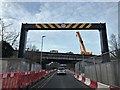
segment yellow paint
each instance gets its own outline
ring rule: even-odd
[[[38,28],[41,28],[38,24],[34,25]]]
[[[67,28],[71,28],[69,27],[73,24],[69,24],[65,27]]]
[[[76,28],[78,25],[79,24],[75,24],[72,28]]]
[[[45,24],[41,24],[44,28],[48,28]]]
[[[61,28],[61,26],[57,24],[54,24],[59,28]]]
[[[82,28],[87,24],[84,23],[78,28]]]
[[[52,24],[48,24],[51,28],[55,28]]]
[[[86,26],[86,28],[90,28],[92,25],[93,24],[88,24],[90,25]]]

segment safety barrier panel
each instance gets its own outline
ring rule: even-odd
[[[110,90],[120,90],[120,88],[116,87],[114,87],[110,86]]]
[[[43,69],[41,73],[42,77],[45,77],[46,75],[46,71],[44,70]]]
[[[90,85],[88,85],[92,88],[97,88],[98,86],[97,82],[93,80],[90,80]]]
[[[82,76],[82,78],[81,82],[85,82],[86,79],[85,76]]]
[[[41,72],[32,71],[30,72],[14,72],[4,73],[0,73],[0,90],[2,89],[9,88],[9,89],[14,88],[25,88],[29,85],[30,85],[35,82],[42,78],[46,77],[46,75],[51,73],[55,71],[55,70],[52,71],[48,73],[47,74],[45,70],[41,70]]]
[[[0,73],[0,90],[2,89],[2,73]]]
[[[79,75],[77,73],[77,78],[79,78]]]
[[[91,81],[90,79],[86,78],[85,82],[83,82],[87,85],[90,85]]]
[[[79,75],[79,78],[78,75],[75,75],[75,78],[80,81],[87,85],[88,86],[95,89],[96,90],[101,90],[102,87],[102,90],[120,90],[120,88],[118,87],[111,86],[103,84],[104,83],[97,82],[93,80],[86,78],[85,76]]]
[[[78,74],[74,72],[75,75],[74,76],[75,78],[81,82],[82,82],[88,86],[95,89],[96,90],[120,90],[120,87],[117,87],[108,85],[95,81],[91,79],[87,78],[83,75]],[[67,70],[68,71],[73,74],[73,71]]]

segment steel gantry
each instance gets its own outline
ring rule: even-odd
[[[108,45],[107,36],[106,27],[106,23],[37,23],[33,24],[29,23],[22,23],[21,32],[19,47],[18,57],[21,58],[25,57],[24,56],[25,48],[26,44],[27,32],[30,30],[99,30],[100,34],[101,50],[102,54],[108,52],[109,52]],[[105,60],[108,61],[110,60]]]

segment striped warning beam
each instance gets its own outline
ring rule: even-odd
[[[71,29],[77,28],[80,29],[84,29],[84,28],[88,29],[91,28],[92,24],[90,23],[85,24],[87,23],[78,24],[77,23],[75,24],[63,24],[65,23],[61,24],[56,24],[58,23],[54,24],[35,24],[36,27],[40,29],[51,29],[49,28],[54,29],[58,29],[56,28],[60,29],[64,28],[68,29],[72,28]]]

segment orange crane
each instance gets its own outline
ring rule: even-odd
[[[93,53],[91,52],[87,52],[85,47],[83,41],[79,32],[76,32],[80,43],[81,45],[80,44],[81,54],[90,55]]]

